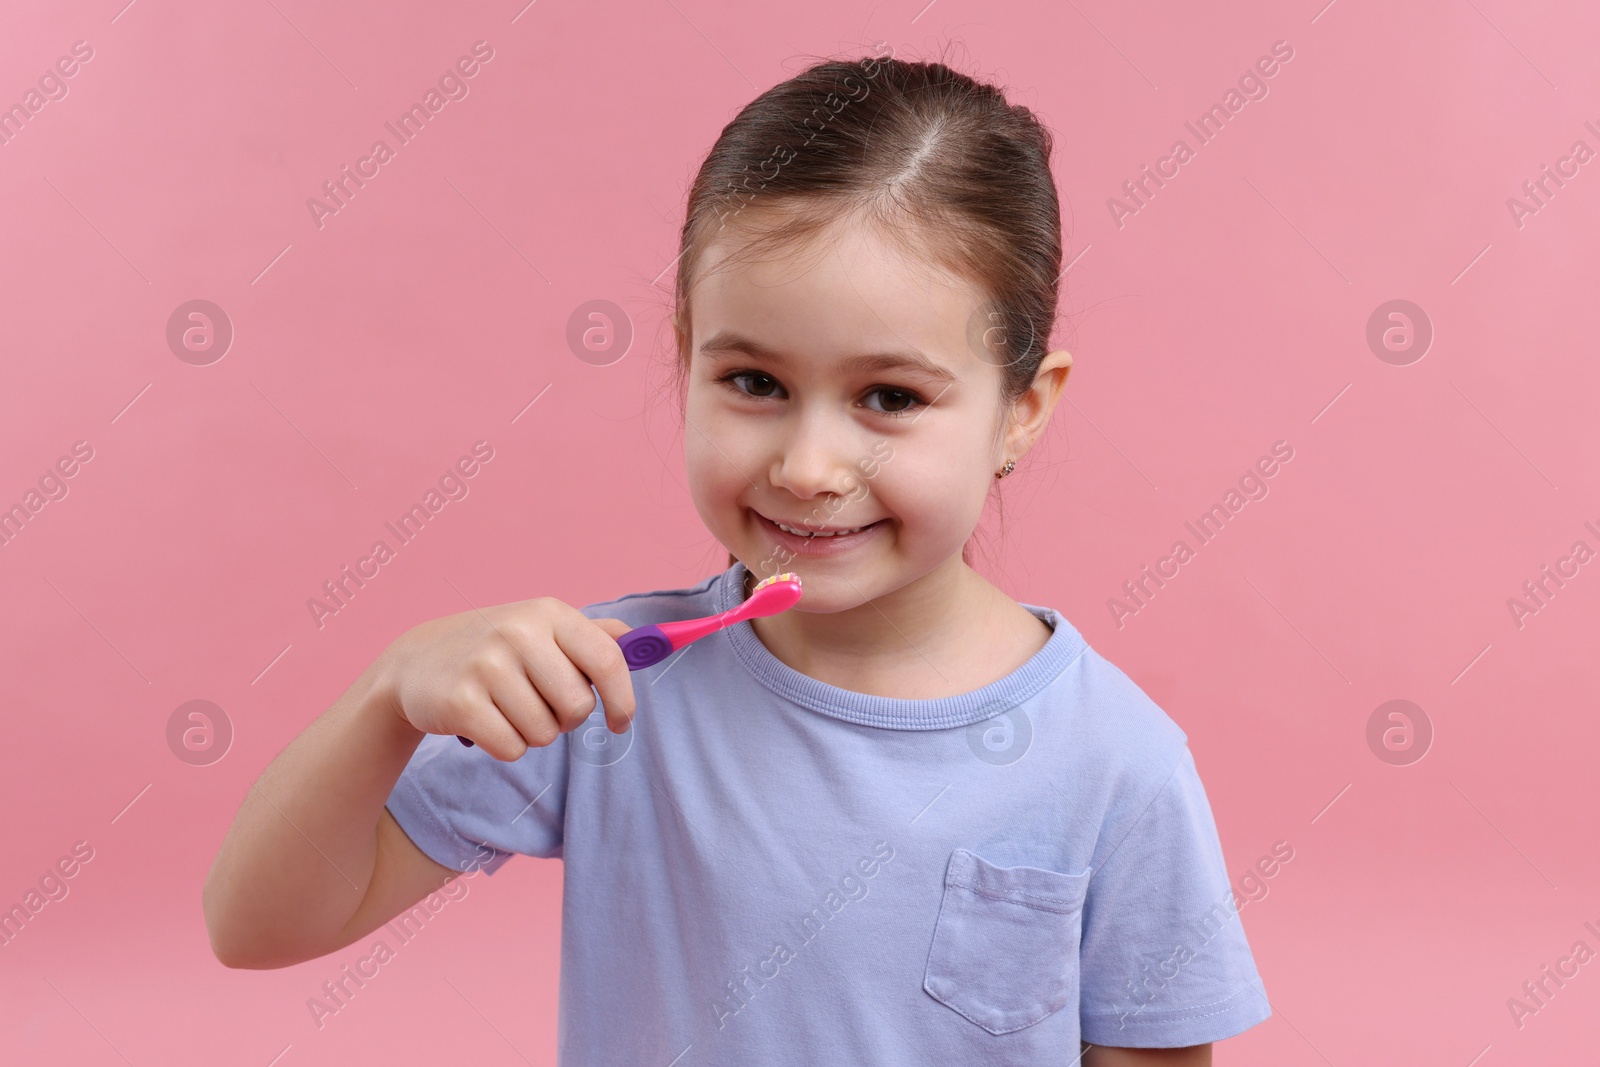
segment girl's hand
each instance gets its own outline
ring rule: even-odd
[[[608,727],[614,733],[626,732],[636,708],[629,667],[615,638],[632,628],[618,619],[591,619],[559,599],[545,597],[448,616],[424,623],[403,634],[381,655],[381,683],[398,715],[420,732],[462,735],[501,761],[517,761],[529,748],[549,745],[562,733],[579,727],[596,708],[596,688],[605,705]]]

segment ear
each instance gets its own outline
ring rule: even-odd
[[[1072,355],[1067,350],[1057,350],[1047,354],[1041,362],[1031,386],[1013,404],[1011,411],[1011,424],[1006,436],[1004,458],[1018,460],[1030,450],[1047,425],[1064,388],[1073,363]]]

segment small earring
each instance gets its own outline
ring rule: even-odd
[[[1011,473],[1015,467],[1015,461],[1008,460],[1000,472],[996,473],[995,478],[1000,479],[1005,477]]]

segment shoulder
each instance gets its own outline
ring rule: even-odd
[[[1158,862],[1208,847],[1215,834],[1204,789],[1184,730],[1123,671],[1092,648],[1087,648],[1061,682],[1069,686],[1071,771],[1076,787],[1073,791],[1087,825],[1097,827],[1093,856],[1084,863],[1099,869],[1111,858],[1121,852],[1125,862]]]
[[[579,610],[588,618],[616,618],[632,626],[700,617],[716,614],[720,582],[724,577],[723,572],[711,576],[692,586],[628,593],[610,600],[587,604]]]
[[[1127,674],[1086,642],[1081,653],[1056,681],[1058,696],[1069,710],[1073,746],[1084,756],[1083,765],[1096,768],[1117,791],[1144,793],[1160,788],[1184,759],[1188,740],[1185,731]]]

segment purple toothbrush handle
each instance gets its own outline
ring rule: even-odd
[[[657,664],[667,658],[674,650],[671,640],[657,625],[651,624],[633,629],[617,638],[631,672]]]
[[[640,670],[660,662],[669,656],[674,650],[671,641],[658,626],[651,624],[633,629],[617,638],[630,671]],[[463,736],[457,735],[459,742],[468,747],[475,747],[474,742]]]

